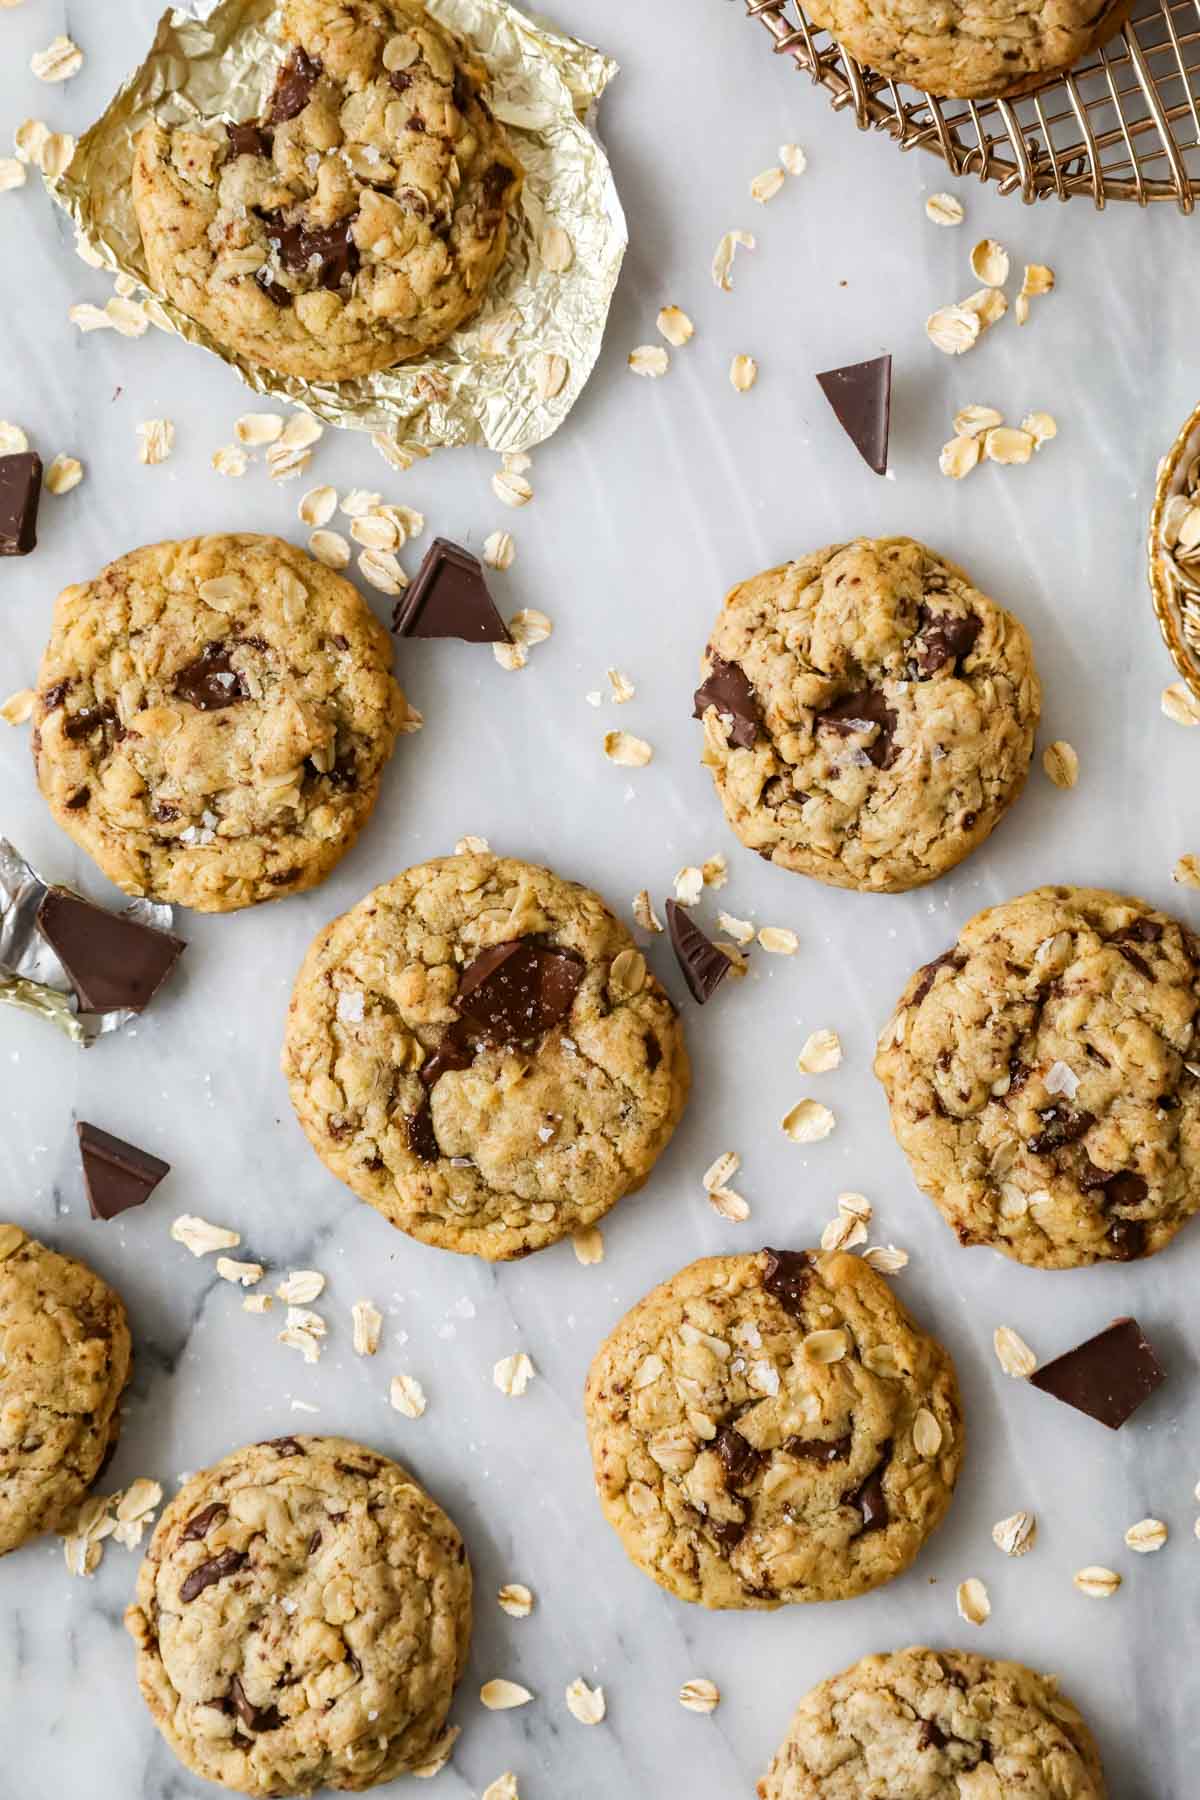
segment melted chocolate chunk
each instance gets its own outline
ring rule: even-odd
[[[1138,918],[1118,930],[1107,940],[1138,973],[1148,980],[1154,979],[1152,969],[1146,959],[1130,946],[1136,943],[1146,945],[1159,942],[1163,934],[1163,926],[1150,919]]]
[[[1146,1229],[1142,1221],[1117,1218],[1111,1223],[1106,1234],[1107,1239],[1112,1248],[1112,1259],[1119,1261],[1133,1261],[1145,1253]]]
[[[184,1602],[190,1602],[206,1589],[239,1570],[248,1563],[248,1553],[230,1548],[201,1564],[186,1577],[180,1588],[180,1599]]]
[[[729,743],[735,747],[752,748],[760,734],[761,716],[754,688],[740,666],[709,651],[710,671],[694,694],[693,717],[701,720],[708,706],[715,706],[719,715],[730,720]]]
[[[647,1070],[652,1072],[658,1068],[662,1061],[662,1049],[658,1039],[654,1033],[648,1031],[643,1033],[643,1043],[645,1051]]]
[[[923,1750],[931,1747],[939,1749],[944,1747],[948,1741],[947,1736],[934,1721],[921,1719],[918,1737],[918,1749]]]
[[[431,639],[453,638],[476,643],[512,642],[511,636],[490,595],[480,561],[465,549],[444,538],[435,539],[427,552],[420,568],[394,609],[392,628],[398,636]]]
[[[816,378],[838,421],[867,465],[879,476],[887,474],[892,378],[892,357],[884,356],[817,374]]]
[[[310,1537],[307,1548],[307,1553],[311,1558],[320,1548],[323,1540],[321,1531],[319,1529],[314,1531]]]
[[[847,1433],[840,1437],[832,1440],[806,1439],[795,1436],[786,1438],[782,1445],[784,1452],[798,1459],[814,1462],[822,1466],[828,1466],[848,1458],[852,1443],[852,1433]]]
[[[282,1717],[275,1707],[258,1708],[250,1702],[239,1677],[235,1675],[231,1680],[228,1697],[242,1722],[249,1730],[258,1733],[279,1729],[283,1722]]]
[[[881,1447],[880,1461],[859,1487],[843,1495],[843,1503],[855,1507],[862,1516],[862,1535],[885,1527],[890,1520],[883,1488],[883,1473],[891,1457],[892,1445],[889,1439]]]
[[[875,730],[876,736],[864,752],[874,768],[883,770],[891,767],[899,753],[893,739],[899,716],[889,707],[882,691],[876,688],[865,688],[849,695],[815,716],[815,727],[832,730],[843,736]]]
[[[763,1253],[767,1259],[762,1282],[763,1287],[791,1317],[803,1322],[803,1302],[811,1277],[811,1264],[807,1253],[765,1248]]]
[[[21,556],[31,553],[36,547],[36,528],[42,483],[43,469],[40,457],[34,452],[23,451],[0,457],[0,556]]]
[[[78,1121],[76,1128],[80,1149],[85,1187],[92,1219],[109,1220],[144,1203],[170,1170],[168,1163],[86,1122]]]
[[[462,973],[454,1003],[457,1011],[491,1043],[509,1044],[531,1042],[567,1018],[585,969],[584,959],[572,950],[543,945],[526,938],[494,946],[480,954]]]
[[[389,73],[389,84],[397,94],[402,94],[407,91],[412,84],[412,74],[406,70],[396,70]]]
[[[920,968],[918,984],[908,1004],[915,1006],[920,1005],[932,988],[939,970],[944,967],[950,967],[958,970],[964,966],[966,959],[956,949],[952,948]]]
[[[471,102],[475,95],[474,85],[466,73],[460,66],[455,66],[452,84],[452,99],[457,110],[465,115]]]
[[[42,701],[47,712],[55,710],[62,704],[68,691],[70,690],[72,683],[69,679],[65,679],[47,689],[42,696]]]
[[[49,888],[39,905],[36,922],[41,934],[56,952],[71,982],[82,1010],[99,1013],[122,1008],[141,1013],[166,980],[186,945],[180,938],[95,906],[62,888]]]
[[[693,998],[702,1005],[708,1001],[729,972],[731,966],[729,960],[674,899],[667,899],[666,904],[668,932],[676,960]]]
[[[260,1441],[260,1447],[273,1448],[280,1457],[287,1458],[303,1454],[303,1447],[294,1437],[286,1435],[269,1440]]]
[[[271,141],[257,121],[252,120],[242,123],[227,123],[226,129],[232,156],[250,155],[266,157],[270,156],[272,148]]]
[[[1080,1189],[1085,1192],[1104,1191],[1101,1203],[1104,1207],[1134,1207],[1143,1203],[1149,1194],[1148,1184],[1139,1174],[1128,1170],[1109,1172],[1100,1168],[1085,1157],[1082,1168],[1077,1178]]]
[[[178,697],[202,711],[221,710],[248,697],[249,691],[241,674],[234,668],[229,659],[229,646],[219,640],[208,643],[198,658],[175,673],[172,692]]]
[[[86,806],[91,796],[91,789],[85,785],[76,790],[64,803],[68,810],[78,810]]]
[[[474,1060],[476,1046],[469,1030],[464,1022],[460,1021],[444,1029],[442,1037],[434,1051],[421,1066],[420,1077],[426,1088],[431,1090],[444,1072],[469,1068]]]
[[[310,227],[299,221],[287,223],[280,212],[265,216],[268,240],[276,249],[283,265],[290,273],[311,278],[320,286],[335,291],[357,271],[360,258],[353,237],[353,216],[347,216],[326,227]]]
[[[727,1487],[735,1489],[749,1485],[758,1469],[761,1459],[759,1451],[732,1426],[726,1426],[719,1432],[712,1445],[724,1468]]]
[[[112,727],[117,740],[122,741],[127,735],[111,702],[96,706],[83,706],[64,720],[62,728],[63,735],[73,741],[86,739],[105,727]]]
[[[228,1510],[222,1503],[214,1502],[187,1520],[179,1535],[179,1542],[203,1539],[214,1524],[228,1516]]]
[[[296,47],[278,73],[268,109],[267,124],[274,125],[285,122],[297,116],[308,104],[314,87],[322,72],[322,62],[309,56],[302,48]]]
[[[1076,1112],[1065,1106],[1054,1105],[1039,1111],[1044,1129],[1027,1139],[1027,1147],[1032,1155],[1047,1156],[1063,1146],[1076,1142],[1083,1137],[1095,1122],[1094,1115],[1085,1111]]]
[[[484,174],[481,185],[484,207],[490,210],[501,210],[506,202],[515,179],[513,172],[507,165],[495,161]]]
[[[269,277],[262,268],[253,275],[255,283],[277,307],[286,308],[291,306],[293,298],[289,290]]]
[[[919,679],[927,679],[950,664],[952,674],[959,661],[969,655],[982,630],[982,620],[971,611],[963,615],[935,613],[923,603],[919,610],[917,633],[911,644],[912,661]]]
[[[406,1120],[406,1127],[409,1149],[418,1160],[426,1164],[433,1164],[439,1161],[441,1154],[434,1128],[430,1103],[427,1097],[418,1111]]]
[[[1089,1340],[1033,1372],[1030,1384],[1100,1421],[1110,1429],[1118,1429],[1164,1380],[1166,1375],[1135,1319],[1123,1316]]]
[[[746,1530],[746,1521],[719,1521],[709,1517],[706,1522],[708,1528],[723,1555],[728,1556],[740,1541]]]

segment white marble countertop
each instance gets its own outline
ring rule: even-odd
[[[466,1800],[511,1768],[525,1800],[723,1800],[751,1794],[799,1695],[862,1653],[916,1641],[1015,1656],[1060,1673],[1095,1725],[1118,1800],[1184,1800],[1197,1792],[1200,1692],[1195,1660],[1200,1402],[1196,1373],[1200,1224],[1149,1264],[1051,1276],[959,1247],[910,1179],[869,1066],[874,1036],[906,976],[979,907],[1052,879],[1134,889],[1200,923],[1200,896],[1171,885],[1175,858],[1200,849],[1196,739],[1160,716],[1159,691],[1173,676],[1147,600],[1142,543],[1156,460],[1197,398],[1196,224],[1167,209],[1022,206],[965,183],[966,228],[935,230],[921,202],[948,182],[938,163],[859,135],[723,0],[557,0],[557,23],[599,41],[623,63],[602,118],[633,237],[602,360],[573,418],[533,460],[534,504],[510,515],[491,496],[489,455],[452,452],[395,477],[363,439],[327,433],[312,478],[382,488],[464,543],[510,527],[519,557],[494,587],[504,607],[539,606],[556,627],[520,675],[459,644],[405,645],[401,673],[428,726],[400,743],[374,823],[328,883],[307,896],[227,918],[180,920],[190,947],[181,972],[136,1030],[81,1053],[38,1020],[1,1008],[3,1213],[95,1264],[128,1300],[138,1361],[112,1486],[152,1473],[167,1485],[244,1441],[300,1428],[355,1434],[410,1463],[464,1528],[478,1574],[477,1622],[453,1765],[430,1785],[436,1800]],[[687,1017],[697,1080],[686,1119],[647,1187],[605,1222],[606,1260],[585,1269],[566,1245],[509,1268],[456,1259],[396,1235],[320,1168],[293,1120],[276,1063],[288,985],[314,930],[381,880],[471,833],[593,884],[622,909],[641,886],[662,897],[679,865],[727,853],[729,910],[800,933],[797,957],[757,957],[751,978]],[[707,1615],[665,1596],[627,1563],[593,1495],[579,1399],[587,1361],[610,1324],[653,1283],[701,1253],[814,1240],[844,1187],[871,1196],[878,1235],[912,1253],[898,1290],[955,1353],[965,1393],[970,1455],[950,1517],[907,1578],[857,1602],[747,1616]],[[973,859],[934,888],[894,899],[847,896],[771,869],[735,844],[719,815],[689,716],[697,653],[729,583],[842,535],[911,531],[960,560],[1031,627],[1047,693],[1043,734],[1078,748],[1080,785],[1063,794],[1036,769],[1014,816]],[[277,531],[301,541],[297,484],[222,480],[208,462],[251,399],[222,365],[178,340],[77,334],[66,307],[111,289],[73,256],[68,225],[34,185],[0,197],[1,415],[88,465],[82,487],[43,504],[39,552],[0,568],[0,689],[31,681],[58,588],[143,540],[232,528]],[[139,1702],[122,1622],[136,1557],[112,1546],[94,1580],[70,1579],[52,1538],[0,1563],[0,1787],[23,1800],[197,1797],[211,1791],[178,1768]],[[157,0],[31,1],[0,15],[0,136],[30,113],[79,131],[149,41]],[[992,1328],[1008,1323],[1049,1356],[1127,1311],[1135,1312],[1166,1359],[1170,1384],[1117,1436],[1000,1374]],[[183,1210],[235,1226],[258,1259],[326,1271],[332,1342],[310,1369],[167,1231]],[[964,360],[943,359],[924,340],[925,315],[972,290],[967,250],[987,232],[1060,278],[1023,332],[1009,318]],[[871,476],[831,420],[812,372],[884,350],[897,357],[892,481]],[[72,1122],[81,1114],[169,1158],[174,1171],[149,1206],[105,1227],[87,1219]],[[1052,411],[1061,433],[1030,468],[985,469],[954,486],[936,468],[952,412],[967,402]],[[26,731],[0,730],[1,827],[49,875],[116,898],[51,821],[33,789]],[[692,313],[698,334],[661,382],[633,380],[624,363],[668,300]],[[740,1150],[752,1221],[727,1225],[705,1203],[700,1172],[724,1148]],[[808,1150],[787,1142],[777,1120],[806,1087],[836,1108],[836,1134]],[[750,203],[747,184],[787,140],[806,146],[811,168],[764,209]],[[88,63],[65,89],[35,82],[27,57],[71,29]],[[794,1072],[802,1037],[827,1024],[843,1035],[843,1068],[809,1083]],[[348,1307],[364,1294],[387,1312],[385,1346],[373,1362],[351,1354]],[[1039,1516],[1036,1552],[1014,1562],[993,1548],[990,1525],[1020,1507]],[[725,296],[708,275],[717,238],[736,225],[759,235]],[[161,414],[177,423],[174,457],[151,470],[136,462],[135,423]],[[653,741],[654,764],[632,772],[605,763],[599,739],[618,724]],[[578,1674],[606,1687],[608,1721],[586,1730],[565,1711],[563,1687]],[[537,1700],[522,1711],[489,1715],[476,1699],[482,1680],[500,1673],[528,1684]],[[517,1347],[532,1354],[539,1378],[520,1401],[493,1388],[492,1362]],[[402,1370],[423,1381],[430,1407],[418,1423],[388,1410],[387,1378]],[[956,1617],[954,1589],[969,1574],[986,1579],[994,1612],[982,1630]],[[1128,1553],[1122,1532],[1147,1513],[1167,1520],[1173,1538],[1156,1557]],[[619,712],[585,703],[612,664],[633,674],[638,696]],[[680,1709],[676,1689],[696,1675],[716,1680],[725,1698],[708,1719]],[[1126,1578],[1105,1603],[1075,1592],[1072,1571],[1099,1561]],[[513,1622],[492,1599],[504,1579],[536,1590],[535,1616]],[[738,350],[760,360],[757,389],[735,395],[725,373]],[[682,992],[662,939],[654,965]]]

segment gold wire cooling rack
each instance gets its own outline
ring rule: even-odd
[[[919,147],[941,157],[956,175],[975,175],[1026,201],[1086,195],[1101,209],[1109,200],[1174,201],[1183,212],[1192,212],[1200,195],[1200,0],[1139,0],[1124,32],[1065,76],[1030,96],[1015,100],[943,101],[860,66],[828,33],[810,22],[798,0],[743,0],[747,13],[770,33],[776,53],[788,56],[828,92],[834,111],[851,113],[860,128],[884,131],[904,150]]]

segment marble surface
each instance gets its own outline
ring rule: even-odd
[[[869,1067],[873,1039],[904,979],[976,908],[1052,879],[1135,889],[1200,923],[1200,896],[1171,886],[1174,859],[1199,847],[1197,740],[1159,715],[1158,691],[1173,676],[1147,603],[1142,542],[1156,459],[1196,399],[1195,224],[1167,210],[1023,207],[965,184],[966,228],[935,230],[921,202],[948,181],[937,163],[855,134],[724,0],[557,0],[557,22],[602,42],[624,64],[602,118],[633,235],[603,357],[575,415],[533,462],[534,504],[510,515],[491,496],[487,455],[454,452],[395,477],[364,440],[326,435],[312,478],[382,488],[464,543],[510,527],[519,557],[494,584],[503,605],[541,607],[556,627],[520,675],[453,643],[404,647],[401,674],[428,725],[400,744],[374,824],[319,891],[244,915],[182,921],[190,946],[181,974],[136,1030],[83,1054],[38,1021],[0,1008],[3,1213],[95,1264],[128,1300],[138,1359],[112,1485],[152,1473],[168,1484],[245,1440],[301,1428],[351,1433],[411,1463],[468,1535],[480,1587],[474,1647],[455,1713],[464,1733],[432,1796],[465,1800],[511,1768],[525,1800],[749,1796],[803,1690],[867,1651],[919,1641],[1017,1656],[1061,1674],[1096,1726],[1118,1800],[1187,1800],[1200,1752],[1194,1483],[1200,1478],[1196,1311],[1200,1224],[1150,1264],[1053,1276],[959,1248],[910,1180]],[[288,985],[314,930],[401,866],[448,849],[466,832],[590,882],[623,909],[642,885],[663,897],[678,866],[724,850],[731,867],[720,905],[800,933],[795,958],[756,957],[750,978],[687,1016],[697,1081],[687,1117],[647,1188],[607,1220],[605,1262],[584,1269],[567,1245],[499,1270],[439,1253],[397,1235],[320,1168],[293,1121],[276,1063]],[[880,1236],[912,1253],[898,1289],[958,1359],[969,1423],[970,1456],[950,1518],[906,1579],[849,1605],[712,1617],[668,1599],[627,1563],[594,1502],[579,1401],[588,1358],[611,1323],[654,1282],[704,1252],[814,1241],[844,1187],[870,1195]],[[849,897],[767,868],[726,833],[688,716],[697,656],[726,586],[760,567],[860,531],[913,531],[960,560],[1031,627],[1047,691],[1042,743],[1063,736],[1079,750],[1079,788],[1059,793],[1037,768],[1015,815],[968,864],[930,890],[896,898]],[[222,480],[208,461],[250,399],[224,367],[179,341],[77,335],[66,308],[109,289],[72,255],[68,227],[34,186],[0,197],[0,415],[22,423],[45,455],[79,454],[88,477],[68,498],[46,498],[38,554],[0,568],[0,688],[31,681],[58,587],[152,537],[251,527],[301,538],[298,484]],[[122,1620],[136,1557],[112,1547],[93,1581],[69,1579],[57,1540],[44,1540],[0,1564],[0,1789],[26,1800],[197,1799],[206,1789],[175,1766],[138,1699]],[[80,130],[149,40],[156,0],[31,1],[0,15],[0,135],[29,113]],[[1127,1311],[1135,1311],[1166,1359],[1170,1384],[1118,1437],[1000,1374],[992,1328],[1010,1323],[1047,1356]],[[329,1348],[310,1369],[167,1231],[184,1210],[233,1226],[273,1273],[313,1265],[328,1274]],[[986,232],[1060,277],[1023,332],[1009,318],[964,360],[943,359],[924,340],[925,315],[972,290],[967,251]],[[812,372],[888,348],[898,361],[891,481],[871,476],[832,423]],[[147,1209],[105,1227],[82,1204],[72,1121],[81,1114],[166,1156],[174,1171]],[[1031,468],[987,469],[954,486],[936,468],[952,412],[967,402],[1052,410],[1061,433]],[[116,898],[40,807],[23,730],[0,729],[0,825],[49,875]],[[634,380],[624,362],[668,300],[692,313],[698,334],[661,382]],[[705,1202],[700,1173],[726,1147],[740,1151],[751,1222],[726,1225]],[[72,29],[89,60],[67,88],[42,88],[27,71],[30,52]],[[806,1091],[835,1107],[836,1134],[808,1150],[787,1142],[777,1120]],[[806,146],[811,168],[763,210],[747,186],[786,140]],[[847,1055],[838,1073],[802,1079],[794,1059],[809,1029],[839,1030]],[[365,1294],[386,1310],[386,1340],[374,1362],[352,1355],[348,1308]],[[990,1525],[1020,1507],[1039,1516],[1036,1552],[1013,1562],[992,1547]],[[734,225],[757,231],[728,296],[708,276],[716,240]],[[622,771],[601,756],[601,734],[618,724],[653,741],[652,766]],[[563,1688],[577,1674],[606,1687],[608,1721],[588,1730],[565,1711]],[[178,448],[161,468],[137,465],[136,421],[173,417]],[[476,1694],[494,1674],[524,1681],[537,1697],[524,1711],[487,1714]],[[492,1362],[523,1347],[539,1377],[520,1401],[492,1386]],[[418,1423],[388,1410],[387,1378],[404,1370],[423,1381],[430,1407]],[[955,1585],[970,1574],[987,1581],[994,1611],[982,1630],[955,1616]],[[1156,1557],[1127,1552],[1122,1532],[1147,1513],[1167,1520],[1173,1537]],[[681,1710],[675,1691],[695,1675],[719,1682],[724,1701],[709,1719]],[[1070,1576],[1095,1561],[1125,1575],[1115,1599],[1084,1599]],[[632,673],[638,695],[623,709],[586,703],[612,664]],[[492,1599],[504,1579],[536,1590],[534,1617],[510,1621]],[[739,350],[759,358],[758,388],[738,396],[725,371]],[[680,991],[661,939],[654,966]]]

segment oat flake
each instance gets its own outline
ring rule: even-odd
[[[0,192],[14,190],[25,185],[27,177],[26,167],[19,159],[4,157],[0,159]]]
[[[144,420],[137,425],[136,429],[139,440],[138,449],[138,461],[144,465],[156,465],[168,459],[174,446],[175,426],[170,419],[159,418]]]
[[[572,1237],[573,1250],[577,1260],[582,1266],[592,1266],[601,1262],[604,1256],[604,1244],[602,1234],[598,1227],[592,1226],[577,1230]]]
[[[742,230],[736,229],[724,234],[717,247],[712,264],[712,277],[715,284],[724,292],[732,291],[732,268],[738,247],[753,251],[756,247],[753,235]]]
[[[252,1286],[262,1279],[264,1272],[263,1266],[255,1262],[238,1261],[222,1255],[218,1257],[215,1267],[217,1273],[222,1279],[246,1287]]]
[[[534,1600],[533,1594],[527,1586],[517,1583],[510,1583],[502,1586],[497,1594],[498,1603],[504,1612],[514,1618],[524,1618],[529,1616],[533,1610]]]
[[[64,495],[79,485],[84,475],[84,467],[78,459],[64,454],[59,454],[54,458],[45,475],[45,485],[48,492],[55,496]]]
[[[491,483],[493,493],[505,504],[513,508],[519,508],[529,503],[533,497],[533,488],[524,476],[507,470],[502,469],[492,476]]]
[[[831,1110],[820,1102],[810,1099],[803,1099],[791,1108],[781,1121],[781,1129],[796,1143],[807,1143],[821,1141],[835,1129],[836,1119]]]
[[[667,372],[670,360],[668,351],[661,346],[646,344],[637,347],[629,353],[627,360],[630,370],[636,375],[649,378],[659,378]]]
[[[312,532],[308,541],[308,549],[315,559],[325,566],[340,571],[348,566],[352,554],[351,545],[340,532],[330,529],[319,529]]]
[[[603,741],[604,755],[611,761],[623,767],[644,767],[652,760],[653,752],[651,745],[642,739],[622,731],[612,731],[605,734]]]
[[[643,888],[633,897],[632,910],[636,923],[643,929],[654,933],[661,933],[664,927],[654,911],[648,890]]]
[[[788,928],[764,927],[757,934],[758,941],[764,951],[773,954],[789,956],[795,954],[799,946],[797,934]]]
[[[36,698],[34,689],[24,689],[13,693],[0,706],[0,717],[8,724],[15,727],[26,723],[31,716]]]
[[[1010,261],[1008,253],[996,240],[985,238],[975,245],[970,255],[970,266],[975,277],[989,287],[1002,288],[1008,280],[1010,269]]]
[[[804,173],[807,168],[807,160],[806,153],[798,144],[788,143],[779,146],[779,156],[781,164],[789,175],[798,176]]]
[[[482,1800],[520,1800],[515,1774],[507,1772],[500,1776],[483,1791]]]
[[[193,1256],[199,1257],[215,1251],[238,1247],[241,1241],[239,1233],[212,1224],[198,1216],[184,1214],[175,1219],[170,1228],[170,1237],[189,1250]]]
[[[828,1028],[821,1028],[810,1033],[801,1049],[796,1064],[801,1073],[823,1073],[836,1069],[842,1061],[842,1046],[837,1032]]]
[[[667,305],[660,310],[656,319],[656,326],[661,335],[674,347],[681,347],[690,341],[694,333],[694,326],[690,318],[676,305]]]
[[[603,1687],[590,1688],[582,1678],[577,1678],[568,1685],[565,1692],[566,1704],[573,1717],[584,1725],[597,1725],[605,1719],[606,1705]]]
[[[978,466],[981,454],[980,437],[971,435],[959,435],[947,442],[939,454],[939,468],[942,474],[954,480],[962,480]]]
[[[496,1362],[493,1369],[493,1384],[508,1397],[521,1397],[526,1391],[536,1372],[529,1356],[523,1351],[505,1357]]]
[[[374,1356],[380,1345],[383,1320],[381,1312],[370,1300],[360,1299],[352,1305],[353,1348],[356,1355]]]
[[[1045,772],[1054,785],[1061,789],[1070,789],[1075,787],[1078,781],[1079,761],[1077,753],[1070,744],[1062,740],[1057,740],[1046,747],[1042,759]]]
[[[1119,1574],[1102,1566],[1092,1565],[1080,1569],[1073,1577],[1074,1584],[1079,1591],[1091,1598],[1107,1598],[1114,1594],[1121,1585],[1122,1579]]]
[[[1033,1351],[1012,1328],[1001,1326],[993,1332],[993,1343],[996,1356],[1006,1374],[1016,1379],[1025,1379],[1033,1373],[1037,1366],[1037,1359]]]
[[[1034,1515],[1025,1511],[1019,1511],[1010,1516],[997,1522],[992,1529],[992,1538],[997,1547],[1006,1555],[1018,1557],[1027,1553],[1035,1546],[1037,1526]]]
[[[889,1244],[870,1247],[864,1252],[863,1261],[878,1273],[885,1274],[899,1273],[909,1264],[909,1254],[893,1245]]]
[[[301,521],[311,527],[322,527],[328,524],[337,509],[337,491],[333,486],[323,485],[308,490],[302,497],[298,504],[298,515]]]
[[[674,878],[675,898],[681,906],[694,906],[700,901],[704,885],[702,870],[697,866],[688,865],[678,870]]]
[[[248,465],[248,460],[243,450],[235,444],[219,447],[212,455],[211,466],[220,475],[231,478],[239,478],[245,475]]]
[[[69,37],[61,35],[55,38],[46,49],[35,53],[30,60],[30,67],[34,75],[40,80],[47,83],[60,83],[73,78],[83,66],[83,52]]]
[[[484,1706],[490,1710],[505,1710],[523,1706],[532,1700],[533,1696],[529,1690],[517,1683],[501,1678],[490,1680],[483,1685],[480,1691],[480,1698]]]
[[[427,1400],[421,1385],[415,1378],[401,1374],[392,1378],[389,1389],[389,1401],[392,1408],[407,1417],[414,1420],[422,1416],[427,1406]]]
[[[720,1690],[714,1682],[704,1678],[694,1678],[684,1683],[678,1693],[679,1704],[687,1710],[702,1714],[710,1714],[715,1711],[720,1702]]]
[[[981,322],[979,314],[964,306],[952,305],[935,311],[926,322],[926,333],[934,347],[948,355],[960,355],[974,346],[980,336]]]
[[[990,1616],[991,1610],[990,1600],[984,1583],[979,1578],[969,1578],[957,1586],[956,1603],[958,1614],[963,1620],[977,1626],[982,1626]]]
[[[993,428],[984,435],[983,448],[985,459],[1003,465],[1025,464],[1029,462],[1035,448],[1034,439],[1029,432],[1017,428],[1000,426]]]
[[[510,569],[515,559],[516,549],[512,535],[504,531],[495,531],[484,540],[482,561],[489,567],[502,571]]]
[[[1161,692],[1161,709],[1164,715],[1174,723],[1189,728],[1200,725],[1200,700],[1182,680],[1171,684]]]
[[[955,227],[962,224],[965,217],[965,210],[961,202],[951,194],[940,192],[926,198],[924,209],[927,218],[936,225],[943,227]]]
[[[1166,1544],[1169,1533],[1165,1523],[1155,1518],[1145,1518],[1128,1528],[1124,1535],[1124,1541],[1128,1548],[1140,1554],[1146,1554],[1158,1551]]]

